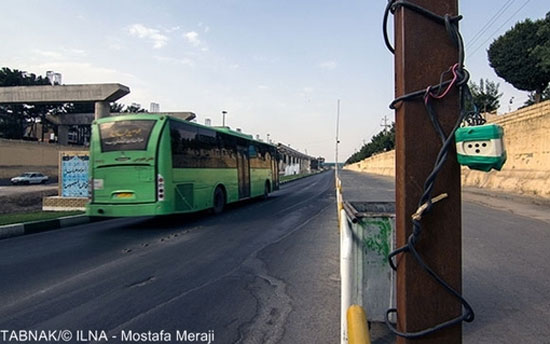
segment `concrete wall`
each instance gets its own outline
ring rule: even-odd
[[[505,143],[508,159],[501,171],[492,171],[488,173],[471,170],[467,168],[462,168],[462,177],[463,185],[480,187],[530,196],[550,198],[550,101],[547,101],[501,116],[488,116],[488,121],[503,126],[505,134]],[[390,176],[395,176],[395,152],[391,151],[373,156],[360,162],[344,167],[351,170]]]
[[[360,172],[369,173],[388,176],[395,176],[395,150],[390,151],[374,155],[368,158],[357,163],[345,166],[344,169],[347,169]]]
[[[57,177],[58,169],[59,151],[74,151],[87,150],[87,147],[77,146],[67,146],[37,142],[29,142],[25,141],[0,139],[0,179],[9,178],[13,177],[25,171],[35,171],[44,173],[50,177]]]

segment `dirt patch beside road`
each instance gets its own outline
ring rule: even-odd
[[[42,210],[42,200],[44,197],[57,195],[57,185],[37,185],[35,186],[14,186],[0,187],[0,214],[14,213],[18,213],[32,211]]]

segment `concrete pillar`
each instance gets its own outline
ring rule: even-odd
[[[98,101],[99,102],[95,102],[95,118],[96,120],[102,118],[111,116],[110,115],[110,104],[107,100],[102,102]]]
[[[62,145],[68,145],[68,136],[69,126],[63,125],[59,125],[58,128],[58,143]]]

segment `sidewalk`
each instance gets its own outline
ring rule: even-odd
[[[469,187],[463,189],[462,197],[463,283],[463,293],[473,306],[476,313],[476,320],[472,323],[463,323],[463,343],[516,343],[520,342],[543,343],[550,332],[550,327],[547,321],[550,310],[547,304],[549,277],[547,265],[543,264],[548,255],[547,244],[550,240],[550,204],[542,199],[536,199],[487,190]],[[394,201],[394,178],[343,170],[339,172],[343,191],[343,199],[349,201]],[[372,344],[395,343],[395,337],[383,323],[374,323],[371,328]]]
[[[351,201],[394,201],[395,197],[394,184],[393,178],[389,177],[375,175],[346,170],[338,170],[339,176],[342,183],[342,191],[344,200]]]
[[[546,222],[550,224],[550,200],[528,197],[489,190],[473,187],[463,187],[462,198],[463,202],[469,202],[495,209],[506,211],[519,215]],[[343,194],[344,200],[351,201],[395,201],[395,195],[394,178],[345,170],[340,170],[339,173],[343,188]]]

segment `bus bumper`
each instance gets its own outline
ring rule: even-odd
[[[140,204],[115,204],[117,205],[108,204],[88,203],[86,206],[86,215],[90,216],[105,217],[126,217],[149,216],[161,215],[170,213],[163,205],[158,203]]]

